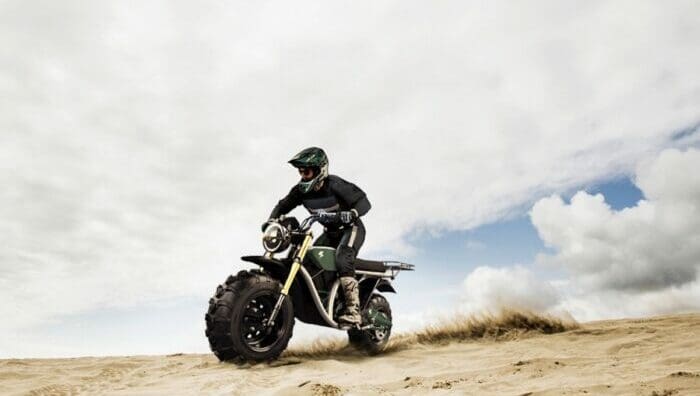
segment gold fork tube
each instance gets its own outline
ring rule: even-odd
[[[303,261],[309,246],[310,246],[313,238],[310,234],[307,234],[300,248],[299,252],[296,256],[291,267],[290,272],[282,289],[280,294],[287,295],[295,277]]]

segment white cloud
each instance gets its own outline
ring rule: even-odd
[[[546,312],[556,306],[559,301],[559,297],[554,287],[547,282],[541,280],[527,268],[520,266],[497,268],[483,266],[476,268],[465,280],[463,284],[464,311],[472,313],[477,313],[482,310],[495,311],[505,308],[527,310],[537,312]]]
[[[8,333],[62,315],[111,306],[132,305],[185,294],[205,296],[238,264],[238,256],[259,249],[256,231],[260,222],[297,176],[284,161],[304,146],[321,145],[331,154],[331,171],[357,183],[367,191],[374,207],[367,218],[368,234],[363,256],[398,255],[413,251],[403,236],[411,230],[465,229],[496,220],[545,194],[631,171],[638,160],[671,143],[673,132],[697,123],[700,100],[699,7],[696,2],[582,2],[574,6],[553,2],[519,5],[506,2],[436,4],[380,2],[351,6],[311,3],[93,3],[69,2],[3,2],[0,6],[0,139],[0,198],[0,299]],[[697,141],[697,134],[684,138],[683,145]]]
[[[566,282],[559,291],[563,297],[561,303],[556,307],[555,311],[568,313],[578,320],[583,321],[629,317],[642,317],[656,315],[689,312],[697,312],[700,308],[700,284],[698,280],[679,286],[671,286],[664,289],[637,292],[610,290],[593,290],[578,286],[572,278],[572,282]]]
[[[587,320],[693,311],[700,309],[700,206],[700,150],[690,148],[684,151],[670,149],[640,163],[635,180],[645,197],[634,206],[617,211],[610,208],[601,194],[591,195],[582,190],[576,193],[568,205],[557,195],[539,200],[531,209],[531,219],[544,243],[555,250],[554,254],[540,254],[536,263],[546,268],[564,271],[564,278],[544,281],[528,268],[519,266],[502,268],[479,267],[466,278],[464,296],[467,311],[493,310],[502,307],[523,308],[546,313],[569,313],[579,320]]]
[[[647,199],[639,202],[636,206],[615,212],[605,203],[602,195],[591,195],[585,192],[578,192],[567,205],[558,196],[542,199],[534,205],[531,214],[533,222],[545,243],[557,249],[558,253],[553,256],[540,256],[541,262],[567,269],[577,280],[591,288],[606,290],[639,291],[652,291],[694,282],[700,260],[700,172],[700,150],[690,149],[684,152],[673,150],[664,151],[653,163],[641,167],[637,173],[637,182]]]

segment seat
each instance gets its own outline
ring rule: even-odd
[[[356,258],[354,261],[354,265],[356,270],[364,271],[381,272],[385,272],[386,268],[383,262],[379,261],[363,260],[365,259]]]

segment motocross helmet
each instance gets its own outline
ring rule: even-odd
[[[296,168],[309,168],[314,169],[314,176],[309,181],[302,178],[298,184],[301,192],[304,193],[320,188],[322,182],[328,175],[328,159],[323,149],[316,147],[308,147],[297,154],[288,162]]]

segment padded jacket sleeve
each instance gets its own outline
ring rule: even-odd
[[[277,218],[282,215],[285,215],[298,206],[302,203],[302,197],[297,185],[295,185],[290,191],[287,196],[281,199],[278,203],[273,209],[269,217],[270,219]]]
[[[358,217],[365,215],[370,210],[371,205],[364,191],[363,191],[354,184],[346,181],[338,176],[330,175],[329,180],[331,189],[335,195],[349,206],[351,210],[355,210]]]

